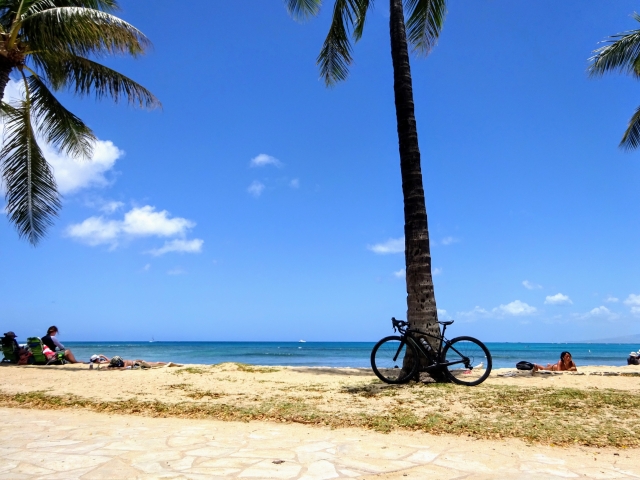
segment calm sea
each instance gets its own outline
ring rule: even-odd
[[[87,361],[92,354],[103,354],[110,357],[116,355],[129,359],[143,359],[149,361],[170,361],[178,363],[212,364],[224,362],[235,362],[260,365],[352,367],[370,367],[369,358],[374,342],[308,342],[304,343],[292,342],[65,342],[66,346],[73,350],[78,359]],[[520,343],[486,343],[493,357],[494,368],[514,367],[517,362],[523,360],[543,364],[557,362],[562,351],[570,351],[577,365],[626,365],[626,359],[630,351],[640,349],[640,345],[632,344]]]

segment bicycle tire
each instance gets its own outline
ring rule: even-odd
[[[480,341],[472,337],[464,336],[453,338],[445,347],[442,354],[442,358],[444,362],[456,361],[461,358],[460,354],[465,357],[468,357],[468,362],[464,364],[464,368],[456,367],[456,365],[445,366],[445,370],[448,377],[454,383],[467,386],[475,386],[480,384],[486,380],[490,374],[492,367],[492,357],[487,347]],[[483,372],[479,377],[473,374],[474,367]],[[483,371],[479,368],[481,365],[485,367]],[[486,366],[481,364],[486,362]]]
[[[371,355],[371,363],[372,369],[376,376],[385,383],[394,384],[400,384],[408,382],[414,375],[418,367],[418,363],[414,360],[410,366],[409,372],[403,369],[404,358],[407,353],[411,353],[413,359],[417,359],[417,353],[412,345],[399,336],[389,336],[382,339],[373,347]]]

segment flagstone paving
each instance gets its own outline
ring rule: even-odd
[[[215,479],[221,478],[325,480],[337,478],[434,479],[477,478],[640,478],[640,452],[632,450],[568,448],[528,445],[517,440],[487,441],[458,437],[436,436],[415,432],[385,434],[355,429],[329,429],[299,425],[256,422],[243,423],[98,414],[89,411],[0,409],[0,479],[127,479],[144,478]]]

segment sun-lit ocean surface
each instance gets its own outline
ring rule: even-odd
[[[370,367],[370,355],[374,342],[159,342],[64,342],[66,347],[72,349],[78,359],[87,361],[92,354],[117,355],[129,359],[142,359],[150,361],[169,361],[180,363],[213,364],[224,362],[234,362],[262,365],[350,367]],[[494,368],[514,367],[518,361],[524,360],[542,364],[557,362],[562,351],[570,351],[577,365],[626,365],[626,359],[630,351],[640,349],[640,345],[630,344],[524,343],[486,343],[493,357]]]

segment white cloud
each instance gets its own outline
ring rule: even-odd
[[[281,161],[274,157],[266,154],[260,154],[253,158],[250,162],[250,167],[260,167],[272,165],[280,168],[284,165]]]
[[[605,302],[612,303],[616,303],[620,300],[619,299],[611,295],[608,295],[607,298],[604,299]]]
[[[185,270],[179,267],[177,267],[168,271],[167,272],[168,275],[182,275],[187,273]]]
[[[626,300],[625,299],[624,304],[630,307],[630,310],[632,314],[640,314],[640,294],[630,294]]]
[[[454,243],[458,243],[460,240],[457,238],[450,236],[443,238],[440,243],[445,246],[446,246],[450,245]]]
[[[258,181],[253,181],[249,187],[247,189],[248,193],[257,198],[262,194],[265,188],[264,184]]]
[[[395,272],[394,271],[394,275],[399,278],[403,278],[406,276],[406,272],[405,268],[403,268],[399,270]]]
[[[123,202],[115,201],[109,201],[111,202],[107,202],[100,207],[100,210],[108,214],[110,214],[114,213],[125,205]]]
[[[560,305],[567,304],[571,304],[573,303],[570,298],[566,295],[561,294],[563,293],[558,293],[558,294],[550,296],[546,296],[544,304]]]
[[[519,300],[517,300],[505,305],[501,305],[493,309],[493,313],[515,316],[522,316],[529,315],[533,314],[537,312],[536,308],[525,303]]]
[[[609,320],[614,320],[619,319],[620,315],[616,313],[610,311],[607,307],[603,306],[599,306],[586,313],[581,315],[577,314],[573,315],[581,319],[596,318],[605,318]]]
[[[432,274],[434,276],[441,275],[443,270],[441,268],[437,268],[437,267],[433,269]]]
[[[300,181],[298,178],[294,178],[296,179],[292,179],[289,183],[289,186],[294,189],[298,189],[300,186]]]
[[[203,240],[199,239],[188,240],[178,239],[166,242],[161,248],[151,250],[147,252],[155,256],[160,256],[170,252],[189,253],[200,253],[202,250]]]
[[[72,158],[58,151],[51,145],[42,140],[37,139],[45,158],[51,166],[55,177],[59,192],[64,195],[75,193],[80,190],[93,187],[103,187],[111,184],[106,175],[114,166],[117,160],[123,156],[124,152],[116,147],[110,140],[96,140],[92,159]],[[23,89],[22,82],[10,80],[5,90],[4,100],[18,100],[23,98]],[[4,131],[4,124],[1,124],[0,130]]]
[[[483,308],[478,306],[475,306],[472,310],[465,312],[459,312],[456,314],[460,317],[469,317],[486,316],[490,315],[490,312]]]
[[[522,285],[526,288],[530,290],[539,289],[543,288],[542,287],[541,285],[533,283],[527,280],[522,281]]]
[[[152,264],[148,263],[143,267],[143,271],[149,271],[151,267],[151,265]]]
[[[89,218],[78,224],[71,224],[66,231],[68,236],[92,246],[107,244],[114,248],[123,240],[128,238],[152,236],[161,237],[184,237],[189,230],[195,226],[195,222],[179,217],[170,218],[170,214],[165,210],[157,212],[154,207],[148,206],[134,208],[125,214],[123,220],[106,219],[102,216]]]
[[[377,254],[385,254],[400,253],[404,252],[405,242],[404,237],[394,239],[390,239],[385,242],[373,245],[368,245],[367,248]]]

